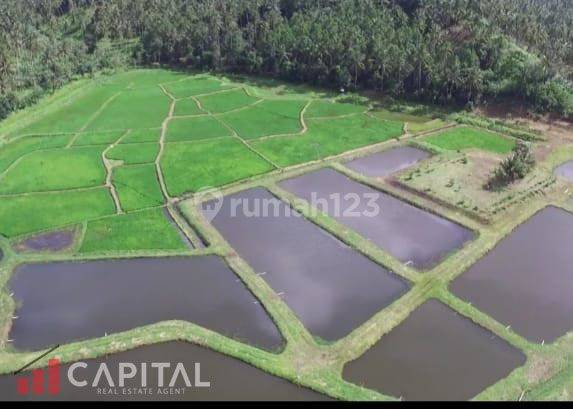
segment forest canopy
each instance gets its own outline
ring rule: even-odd
[[[573,112],[573,47],[573,4],[568,0],[18,0],[0,1],[0,119],[77,77],[133,65],[162,64],[216,71],[262,75],[335,88],[375,90],[389,95],[414,97],[431,102],[472,106],[503,97],[518,98],[536,110],[570,116]]]

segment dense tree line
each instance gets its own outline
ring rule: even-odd
[[[573,13],[569,0],[5,0],[0,3],[0,116],[29,102],[45,91],[54,89],[74,77],[135,62],[145,64],[158,63],[212,70],[260,74],[333,87],[372,89],[398,96],[408,95],[439,103],[475,104],[501,96],[518,96],[539,110],[571,114],[573,110],[573,91],[568,76],[572,65],[571,36]]]

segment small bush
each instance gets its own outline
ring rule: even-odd
[[[522,179],[532,170],[535,165],[535,162],[530,145],[526,142],[518,141],[509,157],[505,158],[501,163],[498,168],[496,168],[485,185],[485,189],[493,191],[499,190],[517,180]]]

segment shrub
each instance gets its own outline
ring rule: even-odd
[[[501,164],[495,169],[484,187],[488,190],[494,191],[499,190],[515,181],[523,178],[532,170],[535,165],[535,160],[530,146],[527,142],[518,141],[518,142],[513,149],[511,154],[501,162]]]

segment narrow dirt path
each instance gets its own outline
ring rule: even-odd
[[[113,170],[115,166],[113,162],[106,156],[108,152],[112,149],[126,136],[132,131],[130,129],[123,134],[112,144],[107,147],[102,153],[102,158],[104,165],[106,169],[106,177],[105,186],[109,189],[113,199],[116,210],[116,214],[123,214],[124,212],[122,208],[116,188],[112,181]]]
[[[80,135],[103,111],[113,100],[119,96],[122,92],[121,91],[111,96],[109,99],[108,99],[92,114],[88,120],[75,134],[66,147],[66,148],[70,148],[75,142]]]

